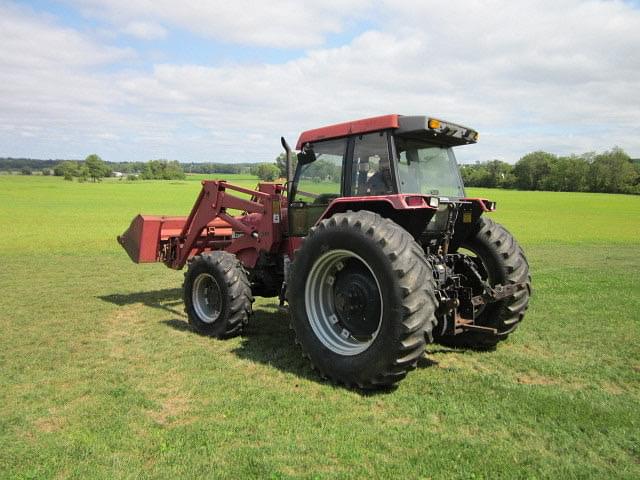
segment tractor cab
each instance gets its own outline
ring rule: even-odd
[[[464,188],[452,147],[477,142],[478,133],[469,128],[423,116],[386,115],[379,117],[339,124],[303,132],[297,143],[298,154],[295,170],[289,181],[289,215],[290,235],[303,237],[336,199],[341,198],[341,204],[348,205],[367,205],[376,211],[388,209],[386,204],[401,201],[408,194],[423,196],[424,205],[435,207],[441,202],[465,197]],[[345,203],[344,198],[352,199]],[[375,208],[373,202],[380,208]]]

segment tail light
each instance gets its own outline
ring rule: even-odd
[[[438,208],[439,204],[439,198],[434,196],[426,198],[422,196],[409,196],[405,198],[406,204],[411,207],[418,207],[427,205],[432,208]]]
[[[419,196],[409,196],[411,197],[406,197],[405,201],[408,206],[416,207],[424,205],[424,201],[423,197]]]

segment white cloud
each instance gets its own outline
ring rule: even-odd
[[[297,59],[281,64],[227,64],[216,66],[162,63],[149,70],[134,70],[122,62],[133,55],[129,50],[109,47],[39,15],[9,7],[0,7],[0,144],[6,149],[0,155],[63,156],[95,150],[108,159],[178,158],[182,160],[268,161],[279,152],[279,135],[286,134],[292,144],[301,130],[339,121],[386,113],[431,114],[480,129],[481,144],[461,149],[460,157],[467,161],[501,158],[513,161],[526,152],[541,149],[564,153],[603,150],[617,144],[640,157],[640,105],[640,12],[621,2],[454,2],[408,1],[375,3],[381,27],[363,33],[345,45],[336,48],[316,47]],[[237,19],[230,8],[217,7],[222,19],[230,19],[214,36],[234,29],[237,42],[270,44],[276,31],[300,46],[321,42],[324,35],[354,21],[343,13],[331,21],[310,21],[316,11],[279,3],[266,8],[262,3],[243,11],[246,18]],[[197,2],[180,14],[167,4],[156,2],[118,2],[110,0],[105,4],[115,26],[120,30],[148,13],[148,25],[187,23],[186,18],[202,17],[193,27],[196,32],[213,18],[207,2]],[[326,3],[319,15],[321,19],[340,9],[340,3]],[[308,28],[284,28],[299,17]],[[35,134],[27,142],[18,139],[17,131]],[[83,2],[84,8],[100,8],[97,2]],[[362,1],[354,5],[364,12]],[[256,24],[262,30],[250,33]],[[150,14],[152,5],[160,13]]]
[[[166,37],[167,33],[166,29],[159,24],[150,22],[138,21],[132,21],[125,26],[122,31],[127,34],[144,40],[154,40]]]
[[[105,18],[115,23],[148,21],[150,19],[187,30],[208,38],[239,44],[283,48],[303,48],[321,45],[326,35],[342,32],[347,23],[348,18],[359,12],[370,3],[365,0],[327,0],[319,1],[281,0],[262,1],[246,0],[189,0],[178,2],[171,0],[142,0],[138,1],[122,0],[69,0],[73,4],[77,5],[88,15],[100,18]]]
[[[0,4],[0,61],[3,66],[13,71],[23,69],[31,71],[38,70],[45,70],[60,65],[71,68],[83,66],[94,66],[113,62],[131,57],[134,53],[130,50],[99,45],[90,41],[73,29],[56,26],[50,18],[43,15],[35,16],[30,10],[13,6],[9,4]]]
[[[122,103],[122,95],[113,88],[108,75],[98,73],[102,68],[123,60],[133,59],[135,55],[132,50],[100,45],[74,30],[56,25],[51,18],[35,13],[29,9],[0,4],[0,96],[2,103],[0,110],[0,144],[3,150],[0,155],[18,154],[45,157],[60,155],[83,156],[82,145],[86,138],[107,128],[104,124],[125,125],[137,122],[118,113],[117,109]],[[14,134],[17,129],[30,137],[28,142],[23,142]]]

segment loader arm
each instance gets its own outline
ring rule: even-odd
[[[128,230],[118,237],[118,241],[136,263],[163,261],[169,268],[182,269],[190,257],[204,251],[223,249],[238,256],[245,267],[252,268],[255,264],[261,251],[269,252],[278,247],[281,237],[280,212],[284,187],[280,184],[268,183],[260,183],[257,190],[251,190],[222,181],[205,181],[188,217],[176,217],[138,216],[133,220]],[[229,190],[251,196],[249,200],[229,193]],[[227,210],[238,210],[245,213],[235,217],[229,214]]]

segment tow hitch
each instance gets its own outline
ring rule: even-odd
[[[484,292],[480,295],[473,296],[469,295],[470,289],[465,288],[461,288],[458,292],[457,298],[441,299],[441,308],[440,313],[446,313],[449,318],[453,318],[453,323],[449,320],[442,330],[450,335],[456,335],[468,331],[473,331],[490,335],[498,335],[498,329],[475,324],[475,311],[479,307],[500,301],[511,296],[517,292],[526,289],[526,283],[519,283],[504,285],[496,285],[493,289],[485,283],[485,287]]]
[[[485,287],[485,291],[482,295],[474,296],[471,300],[472,305],[475,307],[499,301],[512,295],[519,291],[526,289],[526,283],[515,283],[517,284],[498,285],[494,288],[487,286]]]

